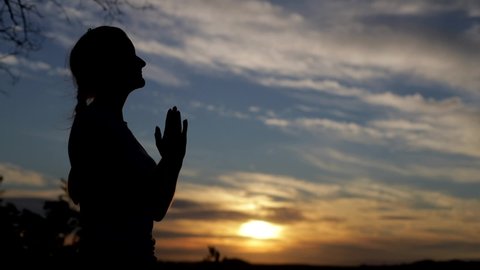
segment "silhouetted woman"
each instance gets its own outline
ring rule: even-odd
[[[70,68],[77,86],[77,103],[69,140],[69,155],[71,167],[68,182],[70,196],[80,207],[82,231],[80,251],[83,262],[98,264],[134,263],[138,265],[147,265],[155,262],[154,249],[154,241],[152,236],[153,222],[163,220],[174,196],[177,180],[186,151],[187,129],[187,120],[181,121],[181,116],[176,107],[168,110],[163,137],[158,126],[155,130],[156,144],[162,159],[158,164],[150,157],[131,132],[123,118],[122,109],[129,94],[134,90],[144,86],[145,82],[142,76],[142,68],[147,64],[136,55],[134,46],[123,30],[114,27],[103,26],[90,30],[81,37],[70,52]]]

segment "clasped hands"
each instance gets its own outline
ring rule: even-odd
[[[186,153],[187,133],[188,127],[188,123],[187,119],[183,120],[183,128],[182,123],[180,111],[178,111],[176,107],[172,107],[174,108],[169,109],[166,116],[165,126],[163,136],[160,129],[157,125],[155,131],[155,139],[157,148],[162,158],[170,161],[177,162],[182,162],[184,157]]]

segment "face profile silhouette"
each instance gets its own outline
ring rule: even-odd
[[[68,192],[73,201],[80,206],[80,219],[82,230],[80,241],[80,254],[86,266],[114,264],[119,267],[122,263],[135,264],[142,269],[155,263],[155,242],[152,236],[153,225],[164,218],[172,202],[175,192],[177,181],[186,151],[188,120],[182,121],[180,111],[175,106],[167,111],[163,134],[157,125],[153,134],[161,159],[157,162],[147,153],[128,127],[123,117],[123,108],[129,94],[136,89],[141,88],[146,84],[141,71],[146,65],[145,61],[136,55],[135,47],[124,31],[118,28],[109,26],[100,26],[86,32],[73,47],[70,54],[70,68],[77,87],[77,103],[68,143],[68,153],[71,167],[68,179]]]
[[[81,37],[73,48],[70,54],[70,68],[78,89],[78,93],[83,100],[90,98],[100,97],[104,95],[126,94],[145,85],[145,81],[142,76],[142,68],[146,65],[145,61],[136,55],[135,49],[133,44],[124,31],[119,28],[108,26],[101,26],[90,30]],[[113,93],[110,91],[116,91],[121,93]]]

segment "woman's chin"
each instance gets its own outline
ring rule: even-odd
[[[146,83],[144,79],[142,78],[143,79],[139,80],[132,84],[133,85],[133,89],[137,89],[142,88],[144,87]]]

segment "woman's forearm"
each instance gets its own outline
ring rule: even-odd
[[[177,182],[181,167],[182,167],[183,160],[173,160],[166,158],[162,158],[160,162],[156,166],[153,179],[153,196],[152,200],[153,213],[155,221],[159,221],[164,218],[170,206],[174,196]]]

